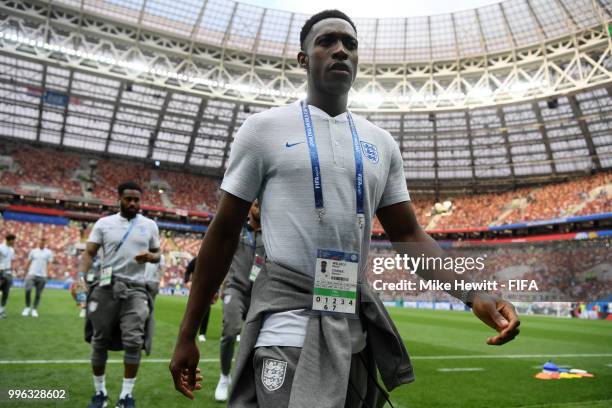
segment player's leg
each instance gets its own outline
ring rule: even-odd
[[[202,321],[201,322],[199,331],[200,335],[199,336],[199,341],[201,342],[205,342],[206,340],[206,335],[210,314],[210,308],[209,308],[203,317]]]
[[[33,317],[38,317],[38,306],[40,302],[43,290],[44,290],[47,280],[46,278],[38,277],[34,278],[35,296],[33,305],[32,312],[31,312]]]
[[[124,356],[124,376],[122,388],[116,408],[131,407],[136,405],[133,396],[133,391],[139,366],[141,355],[141,351],[144,345],[145,329],[146,322],[150,312],[147,293],[140,291],[130,291],[128,298],[122,301],[120,316],[120,323],[122,342],[125,351]]]
[[[87,317],[90,319],[93,326],[93,336],[91,341],[92,349],[91,361],[93,374],[95,393],[88,408],[99,408],[106,407],[108,403],[108,394],[105,381],[105,368],[108,355],[108,350],[111,344],[113,329],[118,318],[120,307],[120,301],[114,299],[110,285],[105,287],[95,287],[89,298],[87,306]]]
[[[260,347],[255,350],[253,356],[253,365],[255,376],[255,381],[257,400],[258,406],[265,407],[285,408],[288,407],[291,391],[293,379],[302,348],[292,347],[283,347],[271,346],[269,347]]]
[[[27,278],[26,276],[25,287],[25,307],[23,311],[22,312],[22,316],[29,316],[31,311],[31,293],[34,286],[34,279],[32,276],[28,276]]]
[[[215,390],[215,400],[220,401],[226,401],[228,397],[228,393],[231,382],[230,373],[232,360],[234,352],[236,336],[240,333],[244,308],[244,297],[241,292],[228,288],[223,299],[223,321],[222,334],[220,342],[220,357],[221,373],[219,381]]]
[[[223,299],[223,323],[222,334],[220,344],[220,352],[221,372],[225,375],[229,375],[231,368],[231,362],[233,357],[235,341],[236,336],[240,333],[242,323],[243,313],[245,308],[244,301],[244,297],[240,292],[229,289]]]
[[[11,275],[3,274],[0,278],[0,289],[2,293],[0,303],[0,318],[6,317],[6,313],[5,309],[12,284],[12,279]]]

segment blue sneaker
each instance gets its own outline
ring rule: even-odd
[[[130,395],[128,394],[124,399],[120,399],[117,403],[115,407],[116,408],[135,408],[135,402],[134,398]]]
[[[104,395],[101,391],[97,393],[92,397],[91,402],[87,407],[88,408],[106,408],[108,405],[108,395]]]

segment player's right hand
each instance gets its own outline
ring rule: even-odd
[[[190,399],[194,399],[193,391],[202,389],[201,381],[203,377],[200,373],[200,369],[197,367],[199,360],[200,354],[196,344],[195,339],[178,339],[169,368],[173,378],[175,389]]]

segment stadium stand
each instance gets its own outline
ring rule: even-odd
[[[9,150],[9,154],[13,162],[11,167],[3,171],[0,180],[0,185],[11,187],[21,190],[45,192],[49,194],[57,194],[83,196],[80,183],[74,179],[74,172],[78,167],[80,159],[77,155],[48,149],[36,149],[21,145]]]
[[[510,205],[513,199],[520,195],[520,191],[497,194],[482,194],[467,196],[460,196],[456,198],[448,198],[452,203],[452,207],[450,212],[439,217],[435,225],[436,229],[462,228],[465,227],[480,227],[492,224],[502,213],[507,206]]]
[[[116,160],[99,160],[97,170],[94,177],[94,193],[97,198],[109,201],[117,201],[117,195],[116,186],[126,180],[133,180],[140,184],[145,190],[143,193],[142,202],[151,205],[162,205],[158,196],[147,190],[151,171],[142,165],[132,164]]]
[[[502,193],[488,193],[445,197],[444,201],[448,200],[452,203],[452,207],[447,213],[431,217],[435,200],[421,198],[413,202],[419,222],[424,228],[440,230],[459,228],[473,228],[527,221],[543,220],[572,215],[587,215],[612,211],[611,195],[612,191],[612,171],[594,175],[562,183],[549,184],[541,187],[519,189]],[[374,225],[375,229],[382,228],[377,219]]]
[[[151,206],[215,212],[217,203],[218,181],[203,176],[166,170],[155,171],[142,164],[136,164],[123,160],[96,159],[96,166],[92,173],[93,179],[91,197],[113,203],[117,200],[116,186],[121,182],[127,180],[137,181],[143,188],[142,204]],[[88,195],[83,187],[89,184],[84,180],[79,180],[77,172],[85,179],[89,178],[88,159],[72,153],[43,148],[35,148],[14,144],[7,144],[1,155],[6,158],[5,162],[12,163],[9,167],[0,171],[0,186],[13,188],[17,191],[31,191],[41,195],[87,197]],[[164,186],[163,193],[167,195],[167,200],[163,200],[159,188]]]
[[[573,215],[586,215],[612,211],[612,172],[608,171],[565,182],[544,185],[540,187],[524,187],[500,193],[443,196],[442,201],[449,201],[453,204],[448,212],[441,214],[434,213],[434,199],[416,195],[412,202],[420,225],[429,229],[440,230],[462,228],[474,228],[526,221],[541,220]],[[93,196],[107,202],[116,202],[116,185],[127,179],[134,179],[144,187],[142,203],[150,206],[214,212],[218,201],[219,181],[205,176],[166,170],[153,170],[141,164],[115,159],[102,159],[97,161],[97,167],[94,172]],[[88,160],[68,152],[61,152],[51,149],[26,147],[19,145],[8,145],[3,154],[13,164],[0,173],[0,186],[13,188],[19,191],[26,190],[53,197],[57,195],[84,196],[82,184],[76,175]],[[375,218],[373,230],[382,230],[380,223]],[[163,195],[159,190],[163,186]]]
[[[529,221],[550,219],[575,214],[572,210],[582,202],[588,199],[591,192],[597,188],[605,192],[605,188],[612,183],[612,172],[608,172],[593,176],[558,184],[544,186],[530,191],[526,196],[528,204],[525,208],[515,210],[506,220],[507,224],[522,221]],[[606,203],[603,196],[597,198],[595,206]],[[602,206],[603,212],[612,210],[609,206],[607,210]],[[588,212],[581,211],[580,214],[588,214]]]
[[[217,181],[207,177],[168,171],[164,170],[156,172],[159,177],[169,184],[170,188],[169,194],[171,200],[175,207],[190,210],[199,210],[216,212],[217,194],[219,185]]]

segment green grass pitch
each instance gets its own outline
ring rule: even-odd
[[[513,342],[501,347],[486,346],[485,341],[491,331],[469,313],[403,309],[390,309],[391,314],[412,356],[417,381],[393,391],[391,400],[395,407],[578,407],[582,408],[612,407],[612,322],[561,319],[533,316],[522,317],[521,335]],[[20,313],[24,305],[23,290],[13,288],[8,306],[8,318],[0,321],[0,407],[85,407],[94,390],[88,362],[90,348],[82,339],[83,320],[78,317],[78,310],[67,291],[48,290],[44,292],[39,319],[22,317]],[[152,356],[144,358],[135,389],[135,397],[139,407],[223,407],[213,401],[213,392],[219,375],[218,352],[221,323],[221,305],[215,305],[210,321],[208,339],[201,347],[203,361],[200,366],[204,373],[203,390],[199,392],[195,401],[189,401],[174,391],[167,366],[187,298],[159,296],[157,302],[156,317],[157,327]],[[585,369],[594,374],[596,378],[552,381],[537,380],[532,377],[546,360],[549,355],[555,363]],[[7,391],[17,389],[65,389],[69,398],[62,401],[9,401]],[[110,358],[116,361],[107,367],[107,385],[113,405],[120,390],[122,374],[121,353],[111,353]],[[165,360],[161,362],[146,361],[151,359]],[[468,368],[473,371],[456,371]]]

